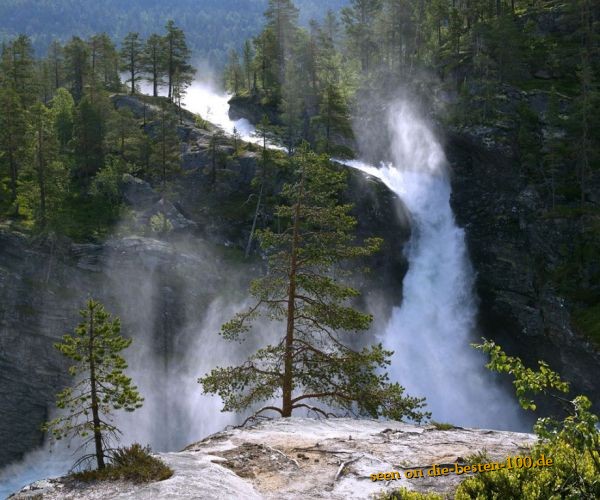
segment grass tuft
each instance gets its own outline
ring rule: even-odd
[[[133,444],[132,446],[117,449],[112,453],[112,462],[103,469],[88,470],[72,474],[73,479],[85,482],[126,480],[135,483],[143,483],[166,480],[173,475],[173,470],[160,460],[152,455],[149,447],[143,447],[139,444]]]

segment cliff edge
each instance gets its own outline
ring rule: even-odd
[[[489,461],[505,462],[508,456],[524,455],[535,440],[535,436],[521,433],[455,427],[445,430],[431,426],[419,426],[387,421],[340,419],[317,420],[306,418],[292,418],[263,422],[248,428],[236,428],[219,432],[178,452],[158,455],[175,471],[169,480],[143,485],[121,482],[86,484],[74,482],[64,478],[40,481],[26,487],[9,498],[16,500],[36,498],[51,499],[118,499],[193,499],[323,499],[372,498],[379,493],[403,487],[423,492],[451,493],[468,474],[454,474],[455,463],[464,464],[468,457],[484,451]],[[369,475],[398,471],[401,479],[374,482]],[[428,477],[427,471],[434,463],[452,471],[444,476]],[[423,469],[424,478],[406,479],[406,471]]]

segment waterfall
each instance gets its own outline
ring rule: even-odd
[[[392,138],[391,152],[392,164],[385,164],[378,168],[360,161],[338,161],[379,179],[403,201],[411,215],[412,237],[405,252],[410,267],[403,281],[402,305],[395,308],[385,330],[377,333],[386,347],[395,352],[390,370],[391,378],[405,386],[411,395],[425,396],[434,419],[459,425],[500,429],[523,429],[520,409],[512,396],[497,383],[497,379],[485,369],[485,357],[470,346],[478,338],[474,335],[477,310],[477,302],[473,292],[475,275],[469,260],[463,229],[457,226],[450,205],[451,188],[447,161],[443,149],[431,129],[414,106],[403,99],[389,108],[386,125]],[[191,111],[202,113],[206,109],[213,110],[213,121],[227,131],[231,131],[238,122],[232,122],[225,111],[229,97],[199,83],[190,89],[184,105]],[[252,125],[243,122],[244,136],[254,140]]]
[[[498,428],[514,428],[519,419],[517,403],[500,387],[484,367],[485,359],[469,345],[474,339],[477,304],[473,293],[474,273],[468,258],[464,230],[457,226],[450,205],[451,190],[447,161],[441,146],[426,123],[409,103],[401,101],[390,108],[387,124],[392,140],[391,155],[393,162],[377,168],[359,161],[350,161],[345,163],[381,180],[403,201],[410,213],[412,236],[405,253],[409,266],[403,285],[402,304],[395,308],[384,331],[379,334],[385,346],[394,351],[390,377],[405,386],[411,395],[425,396],[434,419],[459,425]]]

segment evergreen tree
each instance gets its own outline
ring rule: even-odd
[[[175,24],[171,19],[166,24],[165,47],[165,62],[168,90],[168,99],[172,100],[174,79],[177,72],[180,78],[190,80],[193,76],[195,71],[189,63],[190,55],[190,51],[187,45],[184,32],[179,28]]]
[[[43,103],[36,103],[30,111],[33,148],[33,156],[31,164],[25,171],[27,189],[25,195],[33,206],[34,217],[39,229],[45,230],[49,222],[55,215],[64,196],[68,179],[68,172],[59,158],[59,146],[52,112]]]
[[[132,340],[122,337],[119,317],[113,319],[100,303],[90,299],[80,312],[83,322],[75,329],[74,333],[63,336],[63,342],[55,344],[55,348],[75,363],[69,369],[69,374],[77,378],[74,386],[65,388],[57,394],[57,407],[68,412],[45,424],[42,429],[51,432],[55,439],[77,436],[86,439],[83,446],[94,443],[94,453],[81,458],[78,463],[95,458],[98,469],[104,469],[110,438],[117,438],[120,431],[113,423],[112,414],[115,410],[133,411],[141,407],[143,400],[131,379],[124,374],[128,364],[120,353],[132,344]]]
[[[225,71],[226,88],[236,95],[240,92],[244,85],[244,71],[240,65],[239,56],[235,49],[231,49],[229,56],[229,60],[228,65]]]
[[[342,10],[342,18],[349,44],[353,51],[358,55],[363,73],[368,73],[372,66],[377,56],[378,48],[374,31],[375,21],[378,14],[382,6],[381,0],[351,0],[350,5]]]
[[[64,49],[65,57],[65,67],[66,79],[69,84],[72,95],[77,104],[83,97],[87,80],[89,76],[90,69],[89,60],[89,49],[86,43],[78,37],[74,37],[67,44]]]
[[[136,91],[136,83],[142,79],[141,74],[143,70],[143,43],[138,32],[129,32],[126,36],[123,42],[120,54],[121,65],[121,69],[127,72],[129,76],[126,82],[130,82],[130,94],[134,95]]]
[[[303,89],[304,80],[301,75],[300,70],[295,64],[288,64],[286,72],[286,84],[283,86],[280,107],[282,126],[282,135],[283,141],[290,155],[292,154],[303,137],[302,120],[305,111]]]
[[[33,103],[37,94],[35,86],[36,83],[33,50],[29,37],[24,35],[20,35],[3,47],[0,68],[2,76],[2,85],[13,89],[17,94],[21,100],[22,104],[27,107]]]
[[[93,83],[95,87],[115,92],[120,90],[121,83],[119,75],[119,54],[114,44],[110,38],[105,32],[101,34],[93,36],[89,42],[91,55],[91,72]]]
[[[253,184],[260,186],[252,225],[245,251],[245,257],[248,258],[251,251],[260,212],[263,205],[263,200],[267,194],[268,188],[267,183],[272,182],[271,169],[272,163],[268,141],[273,138],[275,134],[267,116],[263,115],[261,121],[256,127],[255,136],[261,139],[262,144],[260,161],[258,165],[258,169]]]
[[[22,164],[27,154],[27,136],[28,130],[26,116],[21,100],[17,92],[12,87],[7,88],[0,88],[0,108],[2,111],[0,114],[0,163],[4,175],[8,175],[10,195],[9,196],[9,204],[13,206],[15,215],[18,215],[19,211],[17,200],[19,175]]]
[[[224,154],[220,147],[223,144],[225,137],[221,130],[216,130],[211,136],[209,143],[208,150],[210,158],[209,170],[210,182],[210,186],[212,190],[216,189],[218,177],[217,173],[224,163]]]
[[[145,44],[142,61],[143,65],[143,72],[147,75],[146,78],[152,85],[154,98],[158,96],[158,89],[163,83],[165,60],[165,50],[163,38],[156,34],[152,34],[147,40]]]
[[[54,124],[59,144],[60,153],[66,153],[73,135],[75,104],[72,96],[65,88],[58,88],[54,97],[51,102],[52,112],[54,120]]]
[[[104,145],[106,130],[106,112],[101,101],[93,102],[89,96],[85,96],[81,101],[78,106],[75,114],[73,139],[74,149],[74,173],[75,177],[81,180],[86,181],[92,178],[104,164],[105,156],[105,150]]]
[[[328,83],[325,88],[321,97],[321,101],[318,115],[314,118],[314,122],[318,125],[321,130],[320,142],[322,151],[331,154],[336,154],[337,150],[334,143],[334,138],[350,138],[353,136],[350,113],[345,99],[336,85]]]
[[[272,32],[274,36],[276,62],[278,81],[281,85],[284,81],[286,73],[286,64],[296,40],[298,17],[299,12],[291,0],[269,0],[269,4],[265,14],[266,22],[266,29]]]
[[[166,103],[162,102],[160,107],[159,118],[151,150],[150,160],[151,168],[154,173],[154,177],[158,179],[162,186],[163,193],[166,193],[168,180],[174,173],[179,171],[180,165],[180,141],[177,132],[177,125],[176,120]]]
[[[268,229],[258,232],[261,247],[269,253],[269,269],[265,276],[253,282],[250,289],[257,302],[222,326],[221,334],[225,339],[244,341],[252,330],[252,321],[261,315],[277,322],[282,329],[282,335],[253,354],[240,366],[216,368],[199,380],[205,392],[218,394],[224,401],[223,411],[243,411],[263,401],[280,398],[280,405],[261,408],[255,415],[271,409],[284,417],[290,417],[295,409],[309,408],[324,415],[327,411],[312,405],[316,399],[327,405],[376,417],[380,415],[400,419],[407,416],[419,421],[425,416],[421,411],[424,400],[402,396],[404,389],[398,384],[389,384],[387,375],[379,371],[389,363],[390,352],[378,345],[355,350],[344,344],[342,330],[350,337],[368,328],[373,318],[350,307],[347,302],[358,295],[358,291],[340,282],[339,278],[343,273],[340,262],[370,255],[380,247],[380,239],[371,239],[358,246],[352,234],[357,221],[348,214],[352,206],[337,204],[338,193],[345,187],[345,172],[333,169],[326,157],[319,157],[303,148],[293,159],[295,178],[293,183],[284,186],[282,193],[287,202],[276,209],[277,216],[290,223],[285,230],[275,233]]]
[[[143,133],[131,110],[127,108],[121,108],[111,113],[107,123],[106,143],[108,152],[119,155],[124,161],[135,163],[139,161],[142,138]]]
[[[256,52],[255,61],[260,78],[261,88],[264,93],[271,98],[273,102],[277,102],[279,95],[279,89],[278,68],[276,63],[277,59],[277,47],[274,32],[270,29],[265,29],[259,36],[254,39],[254,44]]]
[[[188,88],[192,85],[192,75],[188,73],[183,73],[177,70],[173,78],[173,83],[172,98],[177,107],[179,118],[179,122],[183,125],[183,110],[182,103]]]
[[[53,89],[54,91],[63,86],[65,75],[65,70],[64,49],[58,41],[54,40],[50,45],[48,51],[47,60],[50,67],[53,81]]]
[[[243,71],[245,88],[250,91],[254,91],[256,86],[255,83],[256,78],[255,75],[255,71],[253,67],[253,59],[254,55],[252,45],[250,40],[246,40],[244,44],[243,55]]]

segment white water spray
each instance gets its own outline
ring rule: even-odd
[[[228,134],[233,134],[235,128],[243,140],[249,142],[256,142],[257,138],[253,136],[255,129],[253,125],[246,119],[231,120],[229,117],[229,106],[228,101],[232,96],[217,90],[208,84],[200,82],[194,82],[192,86],[188,89],[183,102],[184,107],[190,111],[199,115],[204,119],[220,127]]]
[[[409,268],[404,280],[402,305],[394,309],[387,326],[381,336],[385,346],[395,351],[391,367],[391,377],[405,386],[411,395],[425,396],[434,419],[460,425],[499,428],[514,428],[519,419],[517,405],[494,381],[493,377],[484,369],[484,358],[470,346],[475,325],[476,303],[473,294],[474,274],[468,259],[464,231],[456,225],[449,202],[451,191],[445,155],[435,136],[413,107],[402,101],[390,109],[387,124],[392,134],[392,163],[378,168],[356,161],[345,163],[381,180],[402,199],[411,214],[412,236],[406,251]]]

